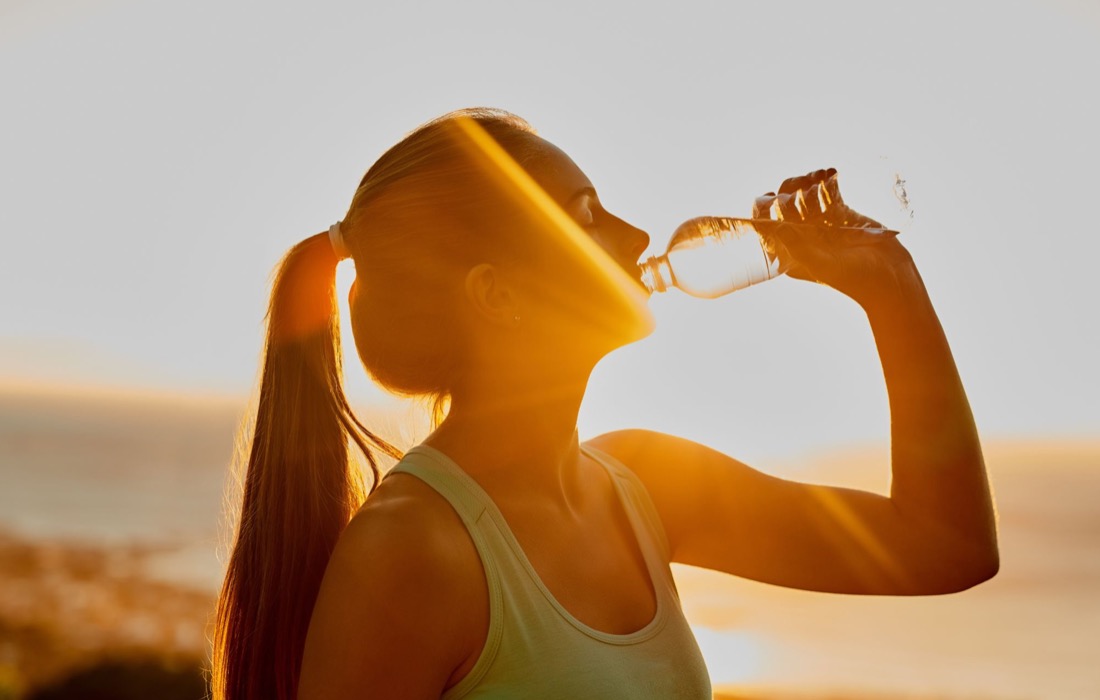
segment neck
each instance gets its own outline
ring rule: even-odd
[[[498,498],[523,497],[549,497],[569,501],[579,488],[577,418],[591,370],[519,377],[490,372],[456,389],[451,398],[451,407],[447,417],[425,442],[447,454]]]

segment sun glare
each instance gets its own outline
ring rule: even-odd
[[[637,325],[647,325],[646,332],[652,329],[652,318],[647,310],[647,294],[561,208],[525,170],[481,127],[473,119],[461,118],[456,120],[459,132],[465,139],[464,143],[473,157],[482,164],[484,172],[492,178],[501,189],[533,216],[560,246],[560,250],[583,269],[591,272],[602,288],[618,300],[622,312],[606,321],[616,326],[633,321]]]
[[[908,583],[903,570],[883,545],[873,530],[866,525],[835,493],[826,488],[815,488],[812,493],[826,513],[851,538],[862,553],[867,553],[878,566],[876,571],[867,571],[868,578],[886,579],[887,583],[904,585]],[[850,549],[850,545],[843,548]]]
[[[742,631],[721,630],[703,626],[692,626],[692,630],[706,663],[713,686],[735,686],[752,683],[760,679],[765,661],[764,643],[756,636]]]

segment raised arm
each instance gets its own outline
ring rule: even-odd
[[[891,410],[892,484],[889,498],[856,490],[804,484],[770,477],[714,450],[677,438],[644,431],[625,431],[599,437],[591,443],[619,458],[643,478],[667,529],[675,560],[784,586],[813,590],[869,594],[935,594],[962,590],[994,576],[999,565],[994,511],[976,428],[948,343],[912,258],[896,239],[836,246],[826,226],[815,238],[777,229],[773,237],[797,262],[788,275],[827,284],[856,300],[868,315],[885,376]],[[798,188],[813,189],[800,179],[771,196],[785,206]],[[832,178],[835,190],[835,173],[818,172],[806,179]],[[846,209],[846,216],[876,224]]]
[[[969,404],[945,335],[919,276],[912,265],[892,293],[885,291],[861,302],[871,325],[886,381],[891,417],[891,501],[902,518],[911,522],[935,540],[946,542],[947,551],[960,558],[959,570],[970,571],[976,583],[995,575],[999,565],[995,512],[979,440]]]

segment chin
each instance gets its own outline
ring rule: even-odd
[[[635,275],[608,275],[578,276],[571,279],[569,284],[559,284],[543,288],[541,298],[547,302],[546,330],[549,337],[545,339],[555,350],[568,353],[571,349],[587,357],[601,357],[615,349],[648,337],[655,327],[655,320],[649,307],[650,293]]]
[[[655,330],[656,324],[655,319],[647,305],[632,306],[629,313],[624,313],[619,316],[620,323],[615,324],[613,332],[607,332],[611,329],[607,326],[599,327],[603,332],[598,334],[603,349],[602,356],[619,348],[641,340],[647,337]]]

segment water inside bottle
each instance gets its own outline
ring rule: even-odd
[[[676,231],[666,255],[647,261],[644,277],[651,290],[660,291],[671,284],[696,297],[715,298],[736,290],[774,278],[783,272],[779,258],[766,250],[762,240],[751,220],[714,217],[701,217],[687,222]]]

